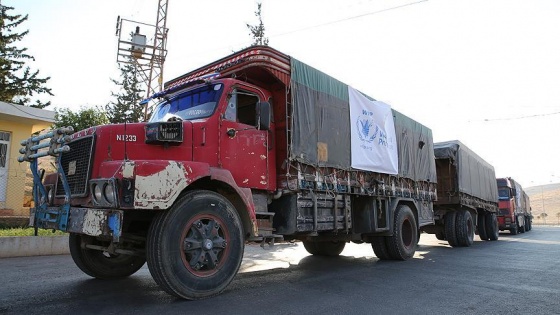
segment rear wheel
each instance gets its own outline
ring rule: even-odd
[[[387,246],[387,237],[383,236],[373,236],[371,244],[373,249],[376,256],[381,260],[390,260],[391,258]]]
[[[457,242],[459,246],[468,247],[473,244],[474,234],[474,225],[471,213],[467,210],[459,210],[456,215],[456,228]]]
[[[446,240],[445,236],[445,232],[443,231],[439,231],[435,233],[435,237],[439,240]]]
[[[343,250],[347,242],[341,241],[325,241],[321,242],[307,241],[303,241],[303,245],[308,252],[313,255],[324,256],[338,256]]]
[[[199,299],[208,297],[218,294],[224,290],[232,280],[238,271],[243,255],[244,244],[243,233],[239,216],[231,203],[219,194],[208,191],[192,191],[180,197],[170,209],[158,215],[153,221],[148,233],[147,256],[149,270],[157,284],[168,293],[186,299]]]
[[[86,248],[86,244],[102,246],[106,247],[108,244],[101,243],[93,237],[79,234],[71,233],[69,237],[69,247],[71,256],[75,263],[83,272],[92,277],[100,279],[113,279],[127,277],[133,274],[141,268],[147,260],[142,256],[138,256],[119,254],[111,254],[104,251]]]
[[[520,233],[524,233],[526,229],[525,230],[526,224],[525,226],[526,222],[525,224],[525,219],[523,218],[522,226],[519,227],[519,231]]]
[[[497,217],[495,213],[486,213],[485,218],[485,225],[487,233],[488,238],[490,241],[494,241],[498,240],[499,236],[499,230],[498,221]]]
[[[395,212],[393,232],[392,236],[387,237],[387,247],[390,257],[395,260],[406,260],[414,256],[417,244],[417,226],[414,214],[408,206],[404,205],[400,205]]]
[[[458,243],[456,229],[456,213],[457,212],[453,211],[447,213],[444,218],[445,232],[445,237],[448,242],[450,246],[454,247],[458,246]]]
[[[487,240],[489,239],[486,227],[486,215],[484,212],[480,212],[477,216],[477,227],[479,236],[481,240]]]

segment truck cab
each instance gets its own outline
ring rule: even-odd
[[[521,194],[520,187],[513,179],[509,178],[501,178],[497,179],[499,198],[499,209],[498,222],[500,231],[509,230],[511,234],[515,235],[519,233],[523,233],[525,230],[525,217],[520,203],[516,200],[518,194]]]

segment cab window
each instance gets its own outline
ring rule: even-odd
[[[259,102],[259,98],[256,94],[249,92],[243,90],[235,89],[232,93],[230,98],[228,102],[228,106],[225,115],[225,119],[238,122],[244,124],[253,126],[257,127],[257,106]]]

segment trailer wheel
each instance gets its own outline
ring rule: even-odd
[[[519,227],[519,231],[520,233],[524,233],[525,231],[525,225],[526,227],[525,223],[526,225],[525,220],[525,218],[523,218],[523,225]]]
[[[443,240],[442,241],[446,240],[445,236],[445,232],[443,231],[439,231],[435,233],[435,237],[439,240]]]
[[[114,279],[127,277],[135,273],[143,266],[146,261],[145,257],[141,256],[137,256],[120,254],[110,254],[101,250],[89,249],[84,246],[85,244],[98,245],[102,246],[107,244],[95,244],[97,241],[92,237],[80,234],[70,233],[69,240],[69,247],[72,258],[77,266],[86,274],[92,277],[100,279]]]
[[[303,244],[308,253],[313,255],[324,256],[328,256],[332,257],[339,256],[343,250],[347,242],[341,241],[325,241],[321,242],[307,241],[303,241]]]
[[[413,212],[407,205],[399,205],[395,212],[393,232],[392,236],[387,237],[387,246],[390,257],[395,260],[406,260],[413,257],[417,244],[417,223]]]
[[[468,247],[473,244],[474,234],[474,225],[471,213],[467,210],[461,210],[456,213],[456,228],[457,242],[459,246]]]
[[[390,260],[392,259],[389,253],[387,245],[387,237],[383,236],[373,236],[372,239],[371,245],[375,255],[381,260]]]
[[[152,223],[148,232],[147,255],[148,266],[153,278],[160,287],[171,295],[190,300],[206,298],[221,293],[233,279],[239,269],[243,255],[244,245],[243,234],[239,216],[232,204],[219,194],[209,191],[192,191],[180,197],[170,209],[157,215]]]
[[[527,220],[526,218],[526,222],[528,229],[528,231],[532,230],[532,223],[530,218],[528,218]]]
[[[486,213],[484,212],[479,212],[477,216],[477,228],[480,239],[485,241],[489,239],[488,235],[489,231],[487,230],[486,223]]]
[[[490,241],[494,241],[498,240],[499,236],[499,230],[498,221],[497,217],[495,213],[486,213],[485,220],[485,225],[487,233],[487,235]]]
[[[446,214],[444,218],[445,232],[445,237],[447,240],[450,246],[454,247],[458,246],[458,243],[456,229],[456,213],[455,211],[451,211]]]

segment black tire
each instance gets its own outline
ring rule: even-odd
[[[435,237],[439,240],[443,240],[442,241],[446,240],[445,236],[445,232],[442,230],[443,231],[439,231],[435,233]]]
[[[489,240],[488,234],[486,226],[486,213],[482,212],[479,212],[477,216],[477,226],[478,234],[481,240],[485,240],[483,241]]]
[[[518,233],[518,227],[517,223],[514,223],[513,227],[510,230],[511,235],[517,235]]]
[[[497,217],[495,213],[486,213],[485,216],[485,225],[487,233],[488,239],[491,241],[497,241],[499,237],[499,225]]]
[[[308,253],[313,255],[334,257],[339,256],[345,247],[346,242],[342,241],[327,241],[319,242],[307,241],[303,241],[303,244]]]
[[[519,231],[520,233],[524,233],[525,231],[526,224],[525,222],[525,218],[523,218],[523,225],[519,227]]]
[[[457,235],[456,230],[456,213],[457,212],[453,211],[447,213],[444,218],[445,232],[445,237],[449,244],[449,245],[453,247],[457,247],[458,245]]]
[[[417,223],[413,212],[407,205],[399,205],[395,211],[393,231],[393,235],[388,237],[387,238],[387,247],[390,257],[395,260],[406,260],[413,257],[417,246]]]
[[[387,237],[383,236],[374,236],[372,239],[371,245],[376,256],[381,260],[390,260],[392,259],[389,253],[387,246]]]
[[[461,210],[456,213],[456,229],[457,241],[458,245],[464,247],[468,247],[472,245],[474,241],[474,224],[471,213],[467,210]]]
[[[532,223],[530,218],[528,218],[527,217],[526,222],[528,229],[528,231],[532,230]]]
[[[71,256],[75,263],[85,274],[98,279],[115,279],[127,277],[138,271],[146,262],[146,258],[142,256],[138,256],[119,254],[110,254],[103,251],[85,248],[81,243],[102,246],[107,246],[108,242],[103,243],[90,236],[72,233],[70,233],[69,240],[69,247]]]
[[[192,191],[179,198],[170,209],[157,215],[152,223],[148,232],[147,255],[148,266],[153,278],[160,287],[171,295],[190,300],[206,298],[219,294],[229,285],[239,269],[243,255],[244,245],[243,232],[239,215],[231,203],[219,194],[209,191]]]

